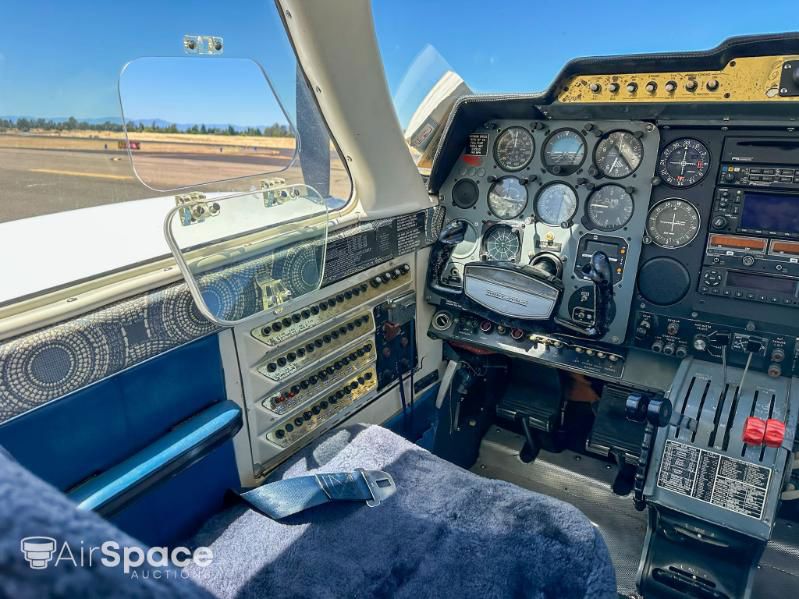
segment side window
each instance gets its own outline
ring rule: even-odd
[[[126,2],[89,5],[34,0],[9,4],[0,25],[0,255],[9,255],[33,244],[45,248],[15,262],[0,293],[0,303],[167,255],[159,220],[174,203],[174,192],[156,192],[190,186],[195,182],[182,178],[181,169],[188,159],[198,161],[210,174],[205,181],[229,179],[195,188],[204,193],[257,191],[264,177],[250,176],[253,172],[274,172],[288,183],[302,183],[318,190],[332,211],[345,206],[351,196],[352,182],[304,79],[275,6],[272,2],[214,3],[183,3],[143,0],[133,9]],[[189,114],[201,95],[219,100],[212,122],[176,119],[174,106],[160,106],[155,101],[133,120],[129,119],[125,136],[118,85],[124,65],[141,57],[185,57],[185,36],[213,35],[223,40],[222,57],[254,60],[265,70],[287,113],[264,111],[255,116],[241,114],[238,108],[226,110],[225,90],[186,85],[181,114]],[[143,185],[132,164],[157,163],[163,185]],[[41,274],[46,259],[36,257],[50,247],[73,266]],[[197,56],[193,59],[215,61],[216,56]],[[292,163],[296,146],[303,149]]]

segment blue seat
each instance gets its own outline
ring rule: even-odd
[[[273,480],[318,472],[350,471],[358,467],[386,470],[395,479],[398,491],[376,509],[357,503],[332,503],[276,522],[240,503],[212,518],[186,545],[190,547],[209,546],[214,556],[210,566],[188,565],[180,577],[148,579],[146,587],[133,587],[133,593],[231,597],[477,597],[616,597],[614,572],[603,539],[585,516],[568,504],[521,489],[509,483],[482,478],[442,460],[381,427],[353,426],[334,432],[292,458],[272,476]],[[133,541],[94,514],[80,511],[64,496],[7,459],[0,459],[0,527],[8,531],[0,547],[0,563],[11,566],[12,577],[0,573],[0,595],[41,596],[65,588],[64,595],[104,595],[115,581],[125,585],[131,581],[113,569],[30,570],[19,548],[20,538],[31,535],[84,539],[87,544],[106,538],[127,544]]]

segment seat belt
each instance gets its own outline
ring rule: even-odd
[[[313,507],[336,501],[365,501],[367,506],[376,507],[396,491],[396,486],[392,477],[384,471],[357,469],[350,473],[327,473],[291,478],[266,484],[240,494],[243,499],[257,510],[271,518],[278,520]]]

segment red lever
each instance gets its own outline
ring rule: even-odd
[[[742,439],[744,443],[748,445],[759,446],[763,444],[767,423],[763,419],[749,416],[745,421]]]
[[[785,433],[785,424],[779,420],[773,419],[766,420],[766,425],[764,437],[764,442],[767,447],[778,448],[783,444]]]

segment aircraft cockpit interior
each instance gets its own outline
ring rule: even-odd
[[[784,33],[796,8],[789,3],[746,21],[756,7],[695,7],[704,29],[659,26],[619,37],[588,32],[607,27],[609,15],[530,14],[530,7],[459,3],[280,0],[262,3],[141,3],[92,9],[37,1],[9,7],[0,34],[0,416],[0,597],[474,597],[767,599],[799,596],[799,33]],[[433,30],[446,18],[462,25],[458,35]],[[638,6],[628,17],[650,20]]]

